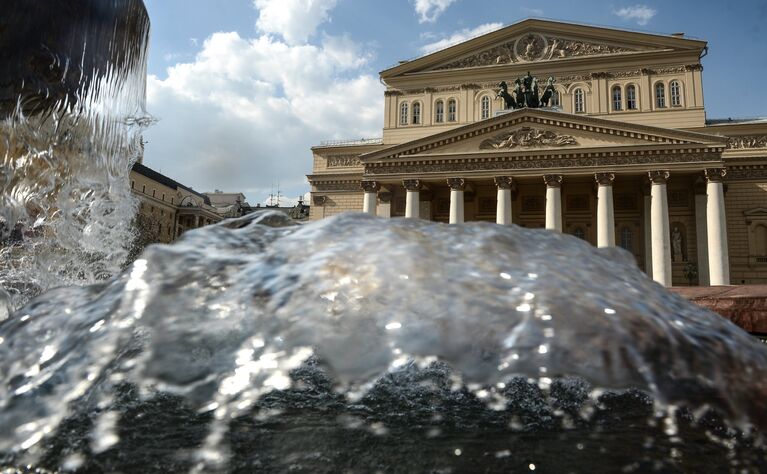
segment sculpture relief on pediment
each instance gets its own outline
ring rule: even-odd
[[[504,64],[523,63],[586,56],[594,56],[636,51],[625,47],[551,36],[547,36],[537,33],[528,33],[517,38],[476,54],[440,66],[435,69],[440,70],[479,67]]]
[[[346,167],[353,167],[362,165],[358,155],[347,154],[345,155],[329,155],[327,158],[327,168]]]
[[[547,130],[541,130],[529,127],[524,127],[517,130],[500,134],[492,138],[484,140],[480,145],[480,149],[492,150],[507,149],[511,149],[519,147],[552,147],[577,146],[578,142],[572,135],[560,135],[553,131]]]
[[[736,150],[741,149],[748,149],[767,148],[767,135],[751,135],[747,136],[743,136],[729,137],[728,142],[728,149]]]

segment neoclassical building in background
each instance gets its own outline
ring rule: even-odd
[[[686,38],[683,34],[659,35],[541,20],[527,20],[383,71],[385,111],[383,139],[325,143],[313,148],[311,218],[318,219],[343,212],[368,212],[384,217],[411,217],[443,222],[486,221],[566,232],[598,246],[620,246],[635,255],[639,266],[664,285],[767,283],[767,120],[707,120],[704,104],[702,59],[707,53],[706,41]],[[506,110],[504,100],[498,97],[499,83],[526,76],[528,71],[544,85],[551,76],[555,90],[549,107]]]

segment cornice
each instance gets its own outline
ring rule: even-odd
[[[637,171],[646,171],[651,168],[684,166],[688,168],[701,169],[723,166],[721,156],[716,153],[647,154],[640,151],[623,153],[615,152],[593,153],[582,153],[575,150],[571,153],[542,154],[534,157],[526,156],[492,156],[477,158],[462,158],[371,163],[365,166],[365,178],[382,178],[392,175],[426,176],[433,175],[480,172],[509,173],[516,176],[517,172],[540,173],[554,169],[576,170],[582,174],[589,174],[599,170],[616,171],[623,169],[631,169]]]

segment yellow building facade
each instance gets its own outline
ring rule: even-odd
[[[313,148],[311,219],[318,219],[343,212],[368,212],[384,217],[412,217],[444,222],[487,221],[569,233],[601,247],[620,246],[632,253],[645,271],[663,285],[767,283],[767,120],[707,120],[704,102],[702,57],[707,53],[706,42],[681,35],[658,35],[540,20],[527,20],[383,71],[380,79],[386,84],[383,139],[352,142],[329,142]],[[499,95],[499,84],[537,78],[541,94],[548,84],[553,93],[546,107],[509,107]]]
[[[170,243],[180,236],[184,231],[197,228],[219,222],[222,218],[211,204],[210,199],[205,194],[199,193],[140,163],[136,163],[133,167],[130,174],[130,184],[132,193],[139,199],[138,222],[143,239],[149,243],[153,242]]]

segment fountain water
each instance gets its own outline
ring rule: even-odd
[[[19,282],[45,289],[53,279],[67,283],[103,280],[88,286],[64,286],[37,297],[0,324],[0,464],[3,473],[41,469],[84,472],[286,472],[616,472],[767,471],[761,435],[767,427],[767,352],[761,344],[722,318],[686,303],[645,277],[628,254],[618,249],[595,249],[575,238],[546,232],[484,224],[452,226],[413,220],[385,220],[350,214],[299,227],[283,214],[265,212],[187,233],[175,245],[151,247],[124,272],[107,279],[122,254],[125,217],[134,210],[127,187],[127,170],[140,149],[147,18],[139,0],[47,2],[52,9],[36,12],[27,1],[13,0],[2,16],[25,26],[31,18],[40,20],[14,40],[24,47],[36,33],[48,38],[32,78],[51,70],[49,81],[3,81],[3,217],[7,231],[22,222],[23,243],[4,250],[3,287],[24,297]],[[0,23],[0,32],[15,31]]]
[[[146,57],[149,23],[142,0],[101,0],[41,1],[9,0],[4,3],[0,26],[0,175],[0,281],[4,290],[0,303],[4,306],[16,307],[48,287],[62,284],[89,283],[103,279],[118,271],[132,239],[129,225],[136,205],[127,186],[130,167],[141,154],[140,133],[148,118],[144,110],[146,75]]]

